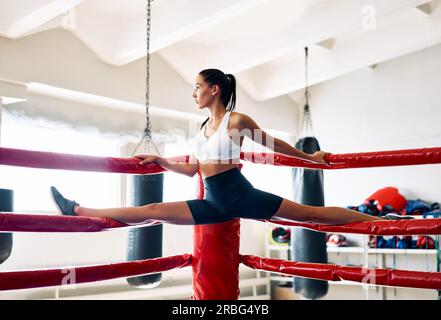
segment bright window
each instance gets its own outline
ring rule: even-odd
[[[164,175],[164,192],[163,194],[164,202],[168,202],[181,201],[188,200],[196,198],[196,190],[198,175],[196,175],[192,178],[181,174],[170,172],[166,172]],[[171,157],[185,155],[190,154],[191,150],[189,145],[180,141],[180,142],[170,143],[164,144],[164,157]]]
[[[14,189],[14,211],[21,212],[55,211],[49,192],[49,187],[54,184],[64,195],[90,207],[110,207],[117,206],[119,196],[119,181],[118,174],[55,170],[15,167],[11,166],[0,166],[0,188]],[[41,127],[17,124],[17,119],[2,122],[1,146],[19,149],[99,156],[119,156],[118,147],[111,141],[94,134],[81,133],[71,129],[53,129]]]

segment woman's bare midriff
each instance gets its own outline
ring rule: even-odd
[[[232,163],[231,164],[232,160],[230,160],[230,163],[225,163],[226,161],[222,163],[216,163],[216,161],[204,162],[199,162],[199,167],[203,178],[206,178],[220,173],[231,169],[239,166],[239,164],[237,163]]]

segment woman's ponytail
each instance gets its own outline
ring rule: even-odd
[[[229,111],[233,111],[235,109],[236,101],[236,80],[233,74],[226,74],[229,84],[229,106],[227,106],[227,110]]]

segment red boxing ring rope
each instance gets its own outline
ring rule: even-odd
[[[304,228],[322,232],[337,233],[366,234],[364,235],[436,235],[441,234],[441,218],[434,218],[432,219],[395,220],[397,221],[386,220],[357,222],[341,225],[330,225],[309,223],[295,222],[279,220],[266,220],[269,222],[275,224]]]
[[[50,152],[32,151],[8,148],[0,148],[0,165],[6,165],[27,167],[48,169],[71,170],[82,171],[107,172],[133,174],[154,174],[166,171],[164,168],[154,163],[144,165],[140,165],[138,159],[132,158],[99,157],[93,156],[83,156],[68,154]],[[189,157],[176,158],[186,163]]]
[[[320,279],[338,281],[342,279],[363,282],[368,275],[367,282],[382,285],[402,286],[422,288],[441,289],[441,273],[378,269],[366,269],[358,267],[345,267],[333,265],[303,263],[239,255],[239,219],[221,224],[195,227],[195,248],[192,256],[186,255],[107,265],[75,268],[75,284],[159,272],[193,264],[193,286],[196,299],[235,299],[239,298],[238,281],[238,264],[240,259],[248,267],[274,272]],[[335,155],[330,154],[326,158],[328,164],[318,164],[276,153],[270,154],[241,153],[241,159],[259,163],[280,166],[293,166],[320,169],[334,169],[425,164],[441,163],[441,148],[416,149]],[[139,174],[153,174],[167,171],[160,166],[153,163],[141,166],[136,158],[117,158],[82,156],[48,152],[30,151],[7,148],[0,148],[0,165],[8,165],[38,168]],[[75,217],[31,215],[0,213],[0,231],[79,232],[96,232],[115,228],[145,226],[146,224],[129,225],[105,218]],[[441,234],[441,219],[428,219],[424,220],[360,222],[337,226],[301,223],[284,221],[268,221],[279,224],[303,227],[324,232],[338,232],[391,235],[424,234]],[[62,271],[66,269],[0,272],[0,290],[6,290],[61,285],[66,275]],[[167,159],[176,162],[184,163],[189,161],[188,155]],[[198,198],[202,196],[202,179],[199,175]],[[221,240],[231,235],[235,237],[226,245]],[[224,250],[221,252],[210,252],[211,247]],[[159,222],[149,220],[147,224],[154,224]]]
[[[441,290],[441,272],[426,272],[402,270],[384,269],[370,269],[358,267],[351,267],[328,264],[295,262],[278,259],[263,258],[249,255],[241,255],[241,262],[248,267],[259,270],[278,273],[286,275],[292,275],[317,279],[321,280],[336,281],[346,280],[380,285],[419,288]]]
[[[321,169],[336,169],[369,167],[415,165],[441,163],[441,148],[425,148],[421,149],[416,149],[387,151],[364,153],[356,153],[336,155],[330,154],[325,159],[331,164],[318,164],[297,158],[275,153],[257,153],[241,152],[241,159],[263,164],[272,164],[278,166],[284,166],[299,167]],[[83,156],[49,152],[32,151],[8,148],[0,148],[0,165],[22,166],[36,168],[71,170],[105,172],[141,174],[156,174],[167,170],[154,163],[143,165],[139,165],[139,161],[134,158],[123,158]],[[188,162],[189,156],[183,156],[168,158],[168,160],[183,163]]]
[[[0,290],[12,290],[41,287],[58,286],[65,284],[73,284],[94,282],[119,278],[123,278],[167,271],[173,269],[186,267],[191,265],[192,256],[189,254],[144,260],[104,265],[73,267],[43,270],[23,271],[16,271],[0,272]],[[70,277],[71,283],[66,283],[66,277]]]
[[[423,148],[419,149],[413,149],[360,153],[338,154],[328,154],[325,158],[329,164],[319,164],[282,154],[274,153],[249,153],[251,152],[242,153],[241,158],[245,160],[263,164],[273,164],[277,166],[302,167],[316,169],[335,169],[360,168],[390,166],[418,165],[427,164],[436,164],[441,163],[441,148]]]
[[[76,216],[46,215],[34,214],[4,213],[0,213],[0,232],[99,232],[119,228],[128,228],[143,227],[160,223],[159,221],[149,220],[141,224],[131,225],[107,218],[103,218]],[[388,220],[368,222],[358,222],[341,225],[328,225],[296,222],[277,220],[260,220],[276,224],[304,228],[322,232],[379,235],[434,235],[441,234],[441,218],[436,218],[432,219],[421,219],[392,221]]]
[[[345,280],[380,285],[441,290],[441,273],[386,269],[370,269],[359,267],[351,267],[328,264],[295,262],[278,259],[263,258],[250,255],[240,255],[240,262],[253,269],[288,275],[305,277],[328,281],[338,281]],[[188,254],[183,255],[106,265],[89,266],[41,270],[0,272],[0,291],[56,286],[70,284],[64,280],[67,276],[75,283],[86,283],[148,274],[167,271],[173,269],[186,267],[191,265],[192,256]],[[240,293],[230,292],[230,299]],[[211,279],[207,277],[204,282],[209,285]],[[219,278],[221,287],[226,285]],[[201,287],[198,291],[205,292]],[[198,264],[196,268],[201,268]],[[232,289],[227,287],[222,289]]]
[[[75,216],[28,214],[21,214],[13,212],[15,213],[0,213],[0,232],[99,232],[119,228],[131,228],[152,225],[160,223],[159,221],[148,220],[142,224],[130,225],[112,219],[106,218]]]

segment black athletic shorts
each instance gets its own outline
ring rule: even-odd
[[[204,179],[204,199],[196,200],[188,200],[187,202],[192,214],[194,220],[196,224],[208,224],[228,221],[237,218],[260,219],[270,219],[278,210],[282,202],[283,198],[273,194],[256,189],[252,185],[244,176],[237,167]]]

